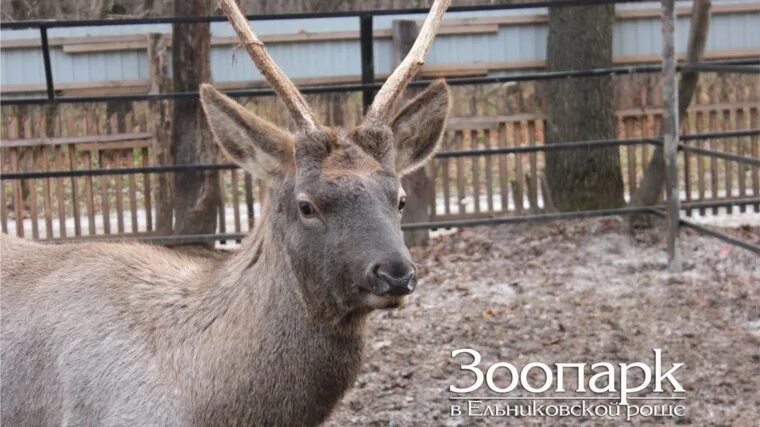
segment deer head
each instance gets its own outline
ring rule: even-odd
[[[345,313],[360,309],[385,308],[399,305],[404,295],[411,293],[416,287],[415,267],[403,242],[400,221],[406,198],[399,178],[424,164],[436,150],[444,129],[449,109],[449,89],[443,80],[436,81],[393,116],[391,112],[405,87],[422,65],[424,56],[431,45],[449,0],[436,0],[410,52],[381,88],[362,123],[353,129],[331,129],[321,125],[296,87],[273,61],[233,0],[222,0],[220,4],[257,67],[279,95],[292,115],[297,130],[291,133],[276,126],[250,112],[206,83],[201,88],[201,100],[214,137],[229,157],[254,176],[266,181],[269,189],[268,216],[262,219],[286,254],[299,282],[300,290],[309,309]]]

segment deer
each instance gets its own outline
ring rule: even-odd
[[[205,83],[200,88],[200,101],[215,140],[230,159],[267,185],[262,216],[234,254],[220,263],[190,256],[160,246],[126,241],[44,244],[2,235],[0,272],[1,418],[3,425],[150,425],[173,426],[231,425],[317,425],[325,421],[360,371],[365,333],[372,311],[400,307],[417,286],[416,268],[404,243],[400,223],[406,197],[399,178],[426,163],[436,151],[445,128],[450,104],[449,86],[439,79],[398,110],[395,105],[422,65],[450,0],[435,0],[411,50],[378,91],[362,122],[349,130],[322,126],[294,83],[277,66],[233,0],[222,0],[220,5],[255,64],[284,103],[293,119],[293,130],[280,129]]]

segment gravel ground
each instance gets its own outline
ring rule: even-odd
[[[369,326],[364,367],[353,389],[348,392],[327,424],[331,426],[364,425],[377,426],[486,425],[618,425],[622,419],[604,418],[463,418],[449,417],[449,384],[467,385],[471,382],[449,353],[456,348],[474,348],[483,355],[482,368],[498,360],[520,367],[532,362],[554,363],[643,362],[653,365],[653,348],[662,348],[664,364],[685,362],[676,376],[686,390],[686,415],[681,418],[633,418],[634,424],[651,425],[673,424],[757,426],[760,412],[760,263],[753,253],[685,231],[683,242],[684,273],[670,274],[666,271],[664,244],[658,231],[647,232],[634,239],[621,219],[602,219],[468,229],[435,238],[428,247],[412,251],[423,275],[417,290],[402,309],[373,313]],[[743,227],[732,231],[745,239],[760,241],[760,228]],[[510,394],[526,395],[518,390]]]

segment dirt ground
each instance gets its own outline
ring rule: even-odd
[[[644,362],[653,365],[653,348],[662,348],[664,364],[685,362],[677,377],[686,390],[686,415],[682,418],[634,418],[634,424],[657,425],[665,424],[758,426],[760,410],[760,258],[747,251],[685,231],[683,249],[684,273],[670,274],[666,271],[664,241],[660,241],[661,229],[633,239],[621,219],[604,219],[467,229],[437,238],[427,247],[412,252],[423,273],[417,290],[402,309],[373,313],[367,337],[365,364],[354,388],[348,392],[327,424],[331,426],[526,425],[622,425],[620,418],[475,418],[449,417],[449,384],[464,386],[471,382],[449,353],[456,348],[474,348],[483,355],[482,369],[499,360],[520,367],[531,362],[555,363]],[[760,229],[746,227],[733,231],[746,239],[760,242]]]

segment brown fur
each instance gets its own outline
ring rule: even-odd
[[[235,161],[269,183],[269,201],[257,227],[234,256],[222,263],[181,255],[164,248],[138,244],[87,244],[42,245],[2,235],[1,304],[2,387],[0,407],[3,425],[316,425],[324,420],[356,376],[360,366],[363,332],[367,314],[373,309],[397,306],[402,298],[372,293],[378,279],[368,273],[374,264],[388,260],[410,261],[401,236],[398,203],[400,188],[394,152],[407,153],[397,169],[404,172],[426,160],[438,144],[448,109],[448,88],[440,82],[407,106],[417,112],[408,114],[418,128],[425,128],[423,139],[404,137],[400,148],[393,130],[410,125],[397,118],[393,126],[344,132],[322,129],[293,136],[270,125],[209,87],[201,89],[204,108],[218,142]],[[318,209],[315,218],[300,215],[298,201],[305,197]],[[371,141],[359,138],[364,134],[374,135]]]

